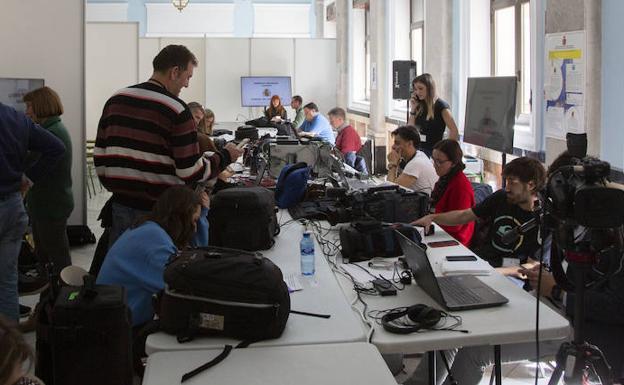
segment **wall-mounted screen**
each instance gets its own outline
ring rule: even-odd
[[[25,112],[26,108],[25,104],[22,100],[23,96],[30,91],[44,86],[44,80],[42,79],[5,78],[0,78],[0,102],[6,105],[8,105],[21,112]]]
[[[468,78],[467,86],[466,113],[464,132],[464,142],[511,154],[513,150],[513,141],[515,120],[517,77],[485,77],[483,78]]]
[[[292,97],[291,84],[291,76],[267,76],[263,77],[255,76],[248,77],[241,77],[241,103],[243,107],[268,107],[272,96],[277,94],[280,98],[283,105],[289,105]]]

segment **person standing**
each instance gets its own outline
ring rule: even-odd
[[[72,145],[70,136],[60,117],[64,111],[59,95],[49,87],[43,87],[25,94],[23,99],[27,106],[26,115],[63,142],[66,150],[56,165],[41,182],[33,185],[26,197],[27,207],[32,227],[35,249],[39,261],[52,264],[52,273],[58,275],[64,267],[72,265],[66,229],[68,219],[74,207],[71,172],[72,162]]]
[[[31,182],[36,183],[43,179],[56,165],[66,151],[64,143],[47,130],[36,124],[25,115],[8,106],[0,103],[0,219],[0,277],[0,313],[16,323],[19,319],[18,288],[18,276],[17,261],[21,245],[21,241],[28,223],[28,219],[23,202],[22,193],[26,192]],[[27,156],[28,151],[39,152],[40,156],[34,164],[28,165]]]
[[[148,81],[120,90],[106,102],[99,122],[94,155],[94,162],[98,176],[106,189],[112,192],[112,223],[109,246],[130,226],[141,216],[148,213],[160,195],[169,187],[182,184],[188,185],[214,178],[243,153],[232,143],[225,144],[224,151],[201,154],[198,142],[196,125],[189,108],[179,97],[182,88],[188,87],[194,68],[198,63],[196,57],[183,45],[169,45],[161,50],[153,61],[154,72]]]
[[[419,128],[419,132],[421,137],[421,145],[420,150],[424,152],[427,156],[431,157],[433,146],[443,138],[445,128],[448,127],[449,131],[449,139],[459,141],[459,132],[456,124],[451,114],[449,104],[437,96],[436,86],[432,76],[428,73],[424,73],[415,78],[412,82],[413,93],[409,101],[410,109],[408,121],[408,125],[413,125]]]

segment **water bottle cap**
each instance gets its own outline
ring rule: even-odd
[[[310,232],[308,231],[304,231],[303,234],[304,237],[308,237],[310,236]]]

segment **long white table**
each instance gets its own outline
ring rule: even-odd
[[[285,274],[296,272],[303,287],[302,291],[291,293],[291,310],[332,315],[329,319],[293,314],[289,318],[282,336],[276,339],[262,341],[252,344],[256,346],[274,346],[354,342],[365,341],[365,329],[351,308],[326,260],[322,255],[319,245],[315,244],[315,260],[316,274],[311,277],[300,276],[300,259],[299,244],[302,234],[302,226],[296,221],[281,228],[280,234],[275,238],[276,242],[272,249],[262,252],[262,254],[272,260]],[[223,347],[226,343],[235,345],[237,341],[228,338],[198,337],[193,341],[181,344],[177,342],[176,337],[160,332],[149,336],[146,342],[146,351],[148,355],[162,351],[211,349]],[[283,223],[291,218],[286,211],[281,211],[278,215],[279,222]]]
[[[325,384],[330,385],[358,384],[365,385],[397,385],[395,380],[375,347],[365,343],[347,343],[345,344],[334,344],[270,347],[250,347],[243,349],[234,349],[225,360],[188,380],[185,384],[261,384],[288,385],[292,384],[307,385]],[[164,385],[179,384],[182,375],[211,360],[219,354],[220,350],[207,350],[160,352],[149,356],[142,385]]]
[[[509,299],[508,303],[499,307],[451,312],[462,317],[462,325],[457,328],[469,330],[468,334],[451,331],[428,331],[403,335],[389,333],[379,324],[374,324],[374,332],[371,342],[383,353],[413,353],[479,345],[499,345],[535,341],[536,298],[525,291],[497,272],[493,272],[488,276],[478,276],[481,280]],[[396,296],[363,296],[364,301],[368,304],[370,310],[381,310],[423,303],[440,309],[444,309],[415,284],[408,286]],[[540,302],[540,314],[539,335],[541,340],[554,340],[566,338],[571,331],[568,320],[544,304]],[[474,255],[471,251],[462,245],[448,247],[434,248],[428,247],[427,253],[437,276],[440,275],[440,266],[446,255]],[[440,228],[436,227],[435,235],[425,237],[423,241],[427,242],[453,239]],[[348,299],[355,299],[351,281],[342,276],[339,280]]]

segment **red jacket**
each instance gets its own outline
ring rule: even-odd
[[[349,152],[357,152],[362,148],[361,140],[357,132],[351,125],[346,125],[338,134],[335,141],[335,145],[343,154],[347,154]]]
[[[471,184],[463,172],[458,172],[450,181],[444,193],[436,205],[435,209],[435,213],[441,213],[456,210],[461,210],[471,208],[475,205],[474,192]],[[468,247],[470,243],[474,230],[474,221],[467,224],[454,226],[440,225],[444,230],[464,245]]]

